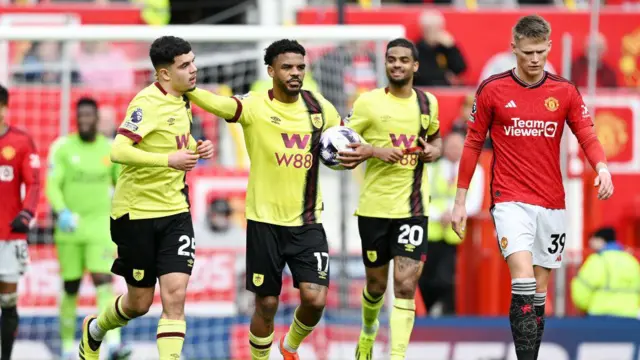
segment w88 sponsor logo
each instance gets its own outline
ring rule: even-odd
[[[531,120],[523,120],[519,118],[510,118],[513,122],[512,124],[503,126],[506,136],[525,137],[535,136],[555,137],[558,125],[555,121]]]

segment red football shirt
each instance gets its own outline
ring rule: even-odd
[[[489,129],[494,151],[491,186],[492,203],[516,201],[552,209],[565,209],[565,196],[560,167],[560,143],[566,122],[579,141],[592,165],[605,161],[604,152],[595,135],[590,115],[577,88],[565,78],[546,73],[537,84],[527,84],[516,76],[515,69],[491,77],[484,81],[477,90],[475,102],[468,123],[468,132],[460,167],[458,188],[468,188],[480,152]]]
[[[0,241],[26,239],[26,234],[18,234],[11,231],[10,224],[21,210],[28,210],[35,216],[39,193],[39,177],[40,159],[32,139],[24,132],[13,127],[9,127],[6,133],[0,136],[0,191],[2,202],[0,209]],[[26,188],[24,202],[21,195],[21,187],[23,183]]]

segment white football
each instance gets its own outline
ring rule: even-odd
[[[348,147],[349,144],[356,143],[360,143],[360,138],[358,134],[350,128],[343,126],[336,126],[325,130],[322,134],[320,142],[320,159],[323,164],[332,169],[337,170],[344,170],[344,168],[337,159],[339,151],[344,151],[354,150]]]

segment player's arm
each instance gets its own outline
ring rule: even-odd
[[[23,208],[18,214],[11,224],[11,228],[13,232],[22,233],[27,233],[31,222],[35,214],[40,193],[40,158],[32,139],[28,139],[26,147],[26,151],[23,156],[20,168],[21,176],[25,189],[25,196],[23,202]]]
[[[595,134],[593,122],[581,95],[576,87],[572,85],[572,95],[567,120],[569,127],[576,137],[587,159],[598,175],[595,181],[595,186],[600,186],[598,196],[601,199],[608,199],[613,193],[613,185],[611,180],[611,176],[607,168],[606,158],[603,147]]]
[[[429,100],[430,112],[431,115],[428,124],[422,124],[427,127],[426,140],[421,138],[418,139],[423,150],[418,154],[423,162],[434,162],[442,155],[443,143],[440,135],[439,108],[437,98],[432,94],[428,92],[425,92]]]
[[[156,128],[157,124],[157,120],[152,106],[144,99],[133,100],[127,111],[127,116],[117,131],[117,135],[112,144],[111,153],[111,161],[118,164],[140,167],[170,167],[179,170],[187,171],[193,169],[199,156],[190,151],[180,151],[170,154],[153,153],[142,150],[135,146],[139,142]]]
[[[55,213],[59,213],[65,209],[66,207],[62,190],[62,186],[65,175],[65,164],[62,147],[66,138],[62,137],[54,142],[49,151],[49,164],[47,174],[47,180],[45,190],[46,197],[50,205]]]
[[[186,93],[187,97],[196,105],[206,111],[224,119],[228,122],[233,123],[238,121],[242,122],[243,114],[243,105],[240,99],[236,97],[230,97],[218,95],[203,89],[197,88],[192,91]]]
[[[468,128],[462,156],[459,165],[457,190],[452,213],[452,226],[455,232],[463,239],[467,216],[465,206],[469,186],[474,174],[482,149],[491,120],[492,112],[491,103],[486,89],[481,87],[476,96],[468,122]]]

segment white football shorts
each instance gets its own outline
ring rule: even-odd
[[[496,230],[499,247],[505,259],[510,255],[519,251],[528,251],[532,253],[533,264],[547,268],[559,268],[562,263],[562,255],[566,242],[566,209],[549,209],[539,206],[516,202],[496,203],[491,210]]]
[[[26,271],[29,261],[27,240],[0,240],[0,282],[13,283],[18,283],[21,275]]]

